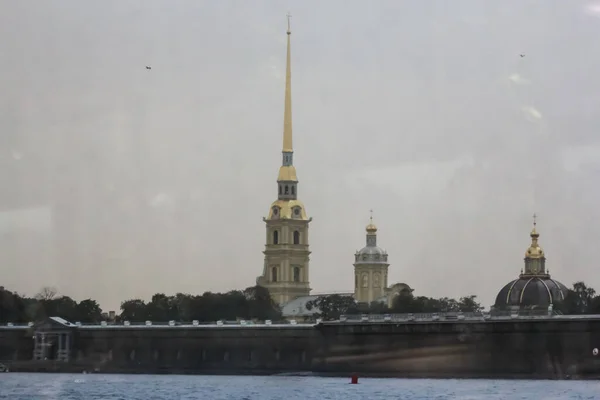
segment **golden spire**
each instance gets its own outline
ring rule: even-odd
[[[370,213],[370,222],[368,226],[367,224],[366,231],[370,234],[374,234],[377,232],[377,228],[375,224],[373,222],[373,211],[371,208]]]
[[[287,48],[286,71],[285,99],[284,118],[283,147],[283,152],[293,152],[292,139],[292,115],[291,92],[291,48],[290,39],[291,35],[290,20],[291,16],[288,12],[287,17],[288,26],[287,33]]]
[[[295,168],[293,165],[292,128],[291,97],[291,61],[290,38],[291,34],[290,23],[291,16],[288,12],[287,17],[288,22],[287,37],[287,49],[285,99],[284,116],[284,131],[283,138],[282,165],[279,171],[278,182],[298,182]],[[296,188],[289,188],[291,197],[296,199]],[[280,194],[287,198],[286,193],[282,193],[282,188],[279,187]],[[284,191],[286,190],[284,186]]]

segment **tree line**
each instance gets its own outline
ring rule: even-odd
[[[120,311],[114,318],[116,322],[123,321],[137,322],[152,321],[212,321],[223,320],[234,321],[239,319],[256,320],[282,320],[281,310],[272,300],[267,290],[260,286],[254,286],[241,290],[235,290],[224,293],[215,293],[207,292],[201,295],[194,295],[179,293],[171,297],[158,292],[147,302],[141,299],[132,299],[121,302]],[[7,290],[0,290],[0,323],[12,322],[19,323],[42,320],[48,317],[57,316],[70,322],[95,323],[112,319],[100,307],[96,300],[88,299],[78,302],[67,296],[57,294],[56,289],[45,288],[33,297],[23,296]]]
[[[318,310],[316,316],[325,320],[337,320],[342,315],[371,314],[404,313],[424,313],[447,312],[478,312],[483,311],[484,307],[477,301],[475,295],[463,297],[458,300],[445,297],[437,299],[424,296],[414,296],[411,291],[406,290],[394,298],[390,307],[386,304],[375,301],[369,304],[364,304],[356,303],[353,298],[336,294],[327,296],[320,297],[305,304],[308,310]]]
[[[213,322],[219,320],[233,321],[242,319],[262,321],[267,320],[277,321],[283,319],[280,307],[272,301],[266,288],[259,286],[252,286],[242,290],[234,290],[224,293],[207,292],[201,295],[193,295],[180,293],[170,296],[160,293],[155,294],[149,301],[134,299],[123,301],[120,307],[120,313],[115,316],[115,321],[143,322],[148,320],[158,322],[175,321],[179,322],[197,320],[203,322]],[[484,309],[474,295],[462,297],[458,300],[449,298],[432,298],[424,296],[414,296],[410,290],[397,295],[390,308],[384,303],[374,302],[368,305],[358,304],[350,296],[334,295],[322,296],[306,304],[306,309],[314,311],[314,318],[321,318],[327,320],[337,319],[344,314],[423,313],[444,312],[478,312]],[[28,297],[0,288],[0,323],[24,323],[32,321],[39,321],[51,316],[58,316],[71,322],[96,323],[110,318],[94,299],[86,299],[78,302],[65,295],[58,295],[57,291],[51,288],[44,288],[36,296]],[[600,314],[600,296],[583,282],[576,282],[568,292],[563,302],[555,305],[554,309],[564,314]]]

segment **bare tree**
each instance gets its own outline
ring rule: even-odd
[[[54,288],[50,287],[45,287],[41,289],[41,291],[34,297],[38,300],[43,301],[51,300],[56,296],[57,292],[58,291]]]

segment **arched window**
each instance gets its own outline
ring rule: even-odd
[[[294,231],[293,234],[293,244],[300,244],[300,232],[298,231]]]
[[[278,244],[279,234],[277,230],[273,231],[273,244]]]
[[[291,186],[291,194],[294,195],[295,195],[295,187],[293,186]]]
[[[285,187],[285,193],[286,195],[289,194],[289,188],[287,184]]]
[[[277,282],[277,267],[272,267],[272,272],[271,270],[272,274],[272,282]]]
[[[293,272],[293,278],[294,282],[300,282],[300,268],[298,267],[294,267]]]

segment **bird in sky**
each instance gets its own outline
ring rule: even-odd
[[[151,66],[147,66],[145,67],[147,70],[151,70]]]
[[[525,54],[520,54],[521,59],[522,58],[525,57]]]

